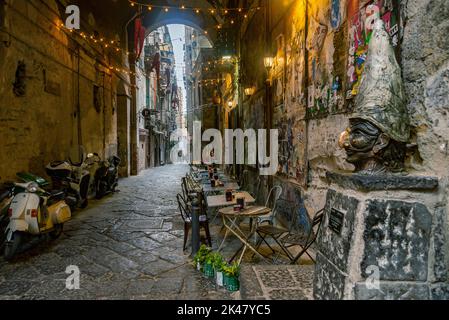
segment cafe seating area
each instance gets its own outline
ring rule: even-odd
[[[185,224],[184,233],[184,251],[192,250],[193,256],[197,252],[202,242],[211,249],[223,255],[228,263],[259,263],[267,265],[278,264],[299,264],[305,259],[312,263],[315,259],[312,249],[322,221],[322,211],[315,213],[308,212],[310,230],[299,232],[291,226],[285,226],[280,218],[284,213],[292,217],[297,210],[308,210],[304,207],[299,209],[297,204],[283,198],[283,190],[281,185],[275,185],[269,189],[266,195],[262,193],[263,177],[254,182],[244,181],[249,177],[244,173],[241,180],[215,166],[197,166],[191,165],[189,173],[181,180],[182,194],[178,194],[177,198],[180,214]],[[250,191],[248,185],[254,187]]]

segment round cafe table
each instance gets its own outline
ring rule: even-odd
[[[257,250],[249,241],[250,238],[255,235],[256,231],[253,227],[248,233],[241,229],[239,225],[235,222],[239,219],[244,218],[248,218],[253,219],[267,214],[271,212],[270,208],[259,206],[249,206],[244,209],[240,211],[234,211],[234,207],[227,207],[219,210],[219,214],[221,214],[223,220],[223,224],[226,229],[226,232],[222,242],[218,250],[221,251],[229,233],[233,234],[242,242],[242,246],[237,250],[230,261],[231,263],[242,249],[242,252],[239,259],[239,264],[240,264],[247,249],[251,250],[257,255],[264,260],[267,259],[260,253]]]

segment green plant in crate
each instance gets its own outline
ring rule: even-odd
[[[194,258],[194,267],[200,269],[200,271],[202,270],[207,259],[211,252],[211,249],[206,246],[207,245],[202,245],[197,253]]]
[[[222,272],[226,264],[221,254],[217,252],[216,252],[212,254],[212,264],[215,271],[216,272]]]
[[[221,254],[217,252],[213,254],[212,262],[215,273],[216,283],[219,287],[223,287],[224,285],[224,275],[223,271],[226,264]]]
[[[210,251],[209,252],[205,257],[203,268],[203,272],[206,277],[210,278],[214,277],[215,273],[214,272],[214,265],[215,253],[214,253]]]
[[[230,291],[238,291],[240,288],[239,278],[240,272],[240,265],[236,262],[235,262],[231,265],[227,265],[223,268],[224,276],[224,284],[226,288]]]

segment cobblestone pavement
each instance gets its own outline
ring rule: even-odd
[[[183,224],[178,212],[175,195],[180,191],[180,179],[187,172],[188,166],[166,166],[145,171],[140,176],[120,180],[120,192],[99,201],[91,201],[88,209],[74,213],[73,219],[65,225],[64,233],[61,238],[55,241],[44,239],[32,244],[15,261],[7,263],[0,257],[0,299],[231,299],[230,295],[222,290],[216,290],[210,281],[204,278],[191,267],[188,256],[182,252]],[[78,266],[81,272],[80,290],[66,290],[66,268],[71,265]]]

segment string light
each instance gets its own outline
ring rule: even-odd
[[[88,36],[85,32],[66,28],[65,23],[57,23],[56,26],[57,29],[62,32],[67,31],[70,36],[77,35],[87,41],[90,41],[94,43],[98,43],[98,41],[104,44],[103,48],[113,48],[116,52],[120,52],[123,50],[119,47],[111,46],[117,42],[113,40],[107,41],[103,38],[97,39],[95,35]],[[107,72],[110,71],[114,71],[122,73],[129,75],[136,75],[136,72],[130,70],[125,68],[121,68],[114,66],[110,65],[105,67]],[[128,55],[131,53],[127,52],[125,53]]]
[[[150,12],[154,8],[158,8],[162,9],[166,14],[171,9],[187,10],[191,10],[198,14],[202,11],[208,12],[213,15],[217,13],[221,12],[225,15],[229,14],[231,11],[241,13],[245,11],[242,7],[221,9],[216,9],[212,8],[212,9],[193,7],[188,7],[183,4],[180,6],[169,6],[157,5],[141,3],[137,1],[132,0],[128,0],[131,6],[134,7],[138,6],[139,8],[146,7]],[[262,9],[260,7],[253,8],[247,9],[247,11],[258,10]],[[245,19],[247,16],[245,13]]]

